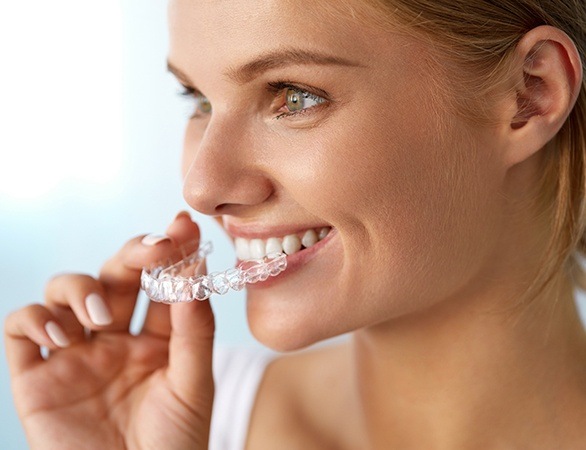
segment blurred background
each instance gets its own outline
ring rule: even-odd
[[[22,0],[0,2],[0,237],[0,316],[3,322],[9,312],[30,303],[42,301],[44,285],[49,277],[59,272],[72,271],[96,274],[101,264],[127,240],[138,234],[163,231],[179,210],[188,208],[181,196],[180,158],[183,130],[191,106],[177,94],[180,87],[166,71],[167,36],[166,23],[166,1],[116,0],[85,1],[71,0]],[[257,345],[246,328],[243,293],[232,293],[213,301],[216,314],[218,343],[230,345]],[[3,342],[0,351],[0,450],[18,450],[28,448],[12,402]],[[209,271],[224,269],[233,263],[235,256],[229,241],[210,219],[194,214],[201,224],[203,237],[213,241],[216,250],[208,260]]]
[[[3,319],[11,311],[29,303],[42,301],[44,284],[55,273],[69,271],[96,274],[104,260],[114,253],[126,240],[138,234],[163,231],[179,210],[188,208],[182,199],[179,165],[183,130],[191,106],[178,96],[179,86],[166,71],[167,33],[166,26],[166,1],[122,0],[81,1],[75,0],[21,0],[0,2],[0,55],[3,69],[0,74],[0,315]],[[221,344],[257,346],[246,327],[243,293],[232,293],[213,301],[217,326],[217,342]],[[3,344],[0,349],[0,450],[18,450],[28,448],[12,402]],[[203,237],[213,241],[216,250],[207,262],[210,271],[223,269],[234,263],[234,253],[228,240],[210,219],[194,214],[201,224]],[[578,303],[586,317],[585,301],[580,298]]]

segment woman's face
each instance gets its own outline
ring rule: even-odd
[[[261,342],[281,350],[295,349],[335,335],[418,311],[469,290],[481,270],[494,259],[494,247],[501,226],[497,193],[502,173],[498,139],[491,131],[469,126],[452,114],[433,80],[439,76],[424,45],[413,39],[358,22],[342,7],[320,0],[236,0],[210,1],[172,0],[170,7],[170,66],[183,84],[202,93],[195,116],[188,123],[183,154],[184,196],[193,209],[217,217],[232,237],[263,238],[302,235],[309,229],[333,228],[324,240],[289,257],[289,268],[281,275],[248,288],[247,313],[252,332]],[[365,7],[357,0],[354,6],[358,12]]]

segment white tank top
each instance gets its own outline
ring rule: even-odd
[[[267,365],[279,355],[277,353],[247,348],[228,348],[214,347],[213,369],[215,384],[215,393],[210,433],[209,450],[244,450],[247,436],[250,417],[258,389]]]

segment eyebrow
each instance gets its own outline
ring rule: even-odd
[[[334,66],[359,67],[366,67],[360,63],[336,56],[317,52],[293,48],[276,50],[261,54],[252,60],[239,67],[230,67],[225,74],[228,78],[237,84],[245,84],[253,80],[266,71],[290,65],[311,65]],[[168,70],[176,76],[182,81],[189,82],[189,78],[180,70],[172,65],[168,60]]]
[[[167,70],[171,73],[180,81],[184,84],[188,85],[192,84],[188,76],[175,66],[168,60],[167,61]]]
[[[237,68],[230,68],[226,74],[228,78],[239,84],[246,84],[268,70],[279,68],[288,65],[315,65],[359,67],[362,64],[336,56],[310,51],[293,48],[288,49],[278,50],[265,53],[260,55],[251,61]]]

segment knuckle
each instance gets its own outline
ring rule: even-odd
[[[41,304],[30,304],[11,312],[7,315],[4,321],[4,330],[5,334],[12,334],[16,328],[17,330],[21,324],[34,320],[35,317],[46,315],[47,311]]]
[[[45,284],[45,294],[48,294],[47,295],[54,290],[58,285],[62,284],[65,279],[71,275],[68,273],[57,273],[49,278],[47,282]]]
[[[4,319],[4,328],[5,334],[9,328],[10,328],[11,324],[15,322],[18,311],[11,311]]]
[[[45,297],[48,301],[67,297],[67,293],[85,290],[94,290],[99,287],[99,282],[91,275],[79,273],[62,273],[54,276],[46,283],[45,290]]]
[[[41,304],[36,303],[32,304],[26,306],[20,310],[22,319],[26,319],[34,317],[42,316],[47,315],[47,309]]]

